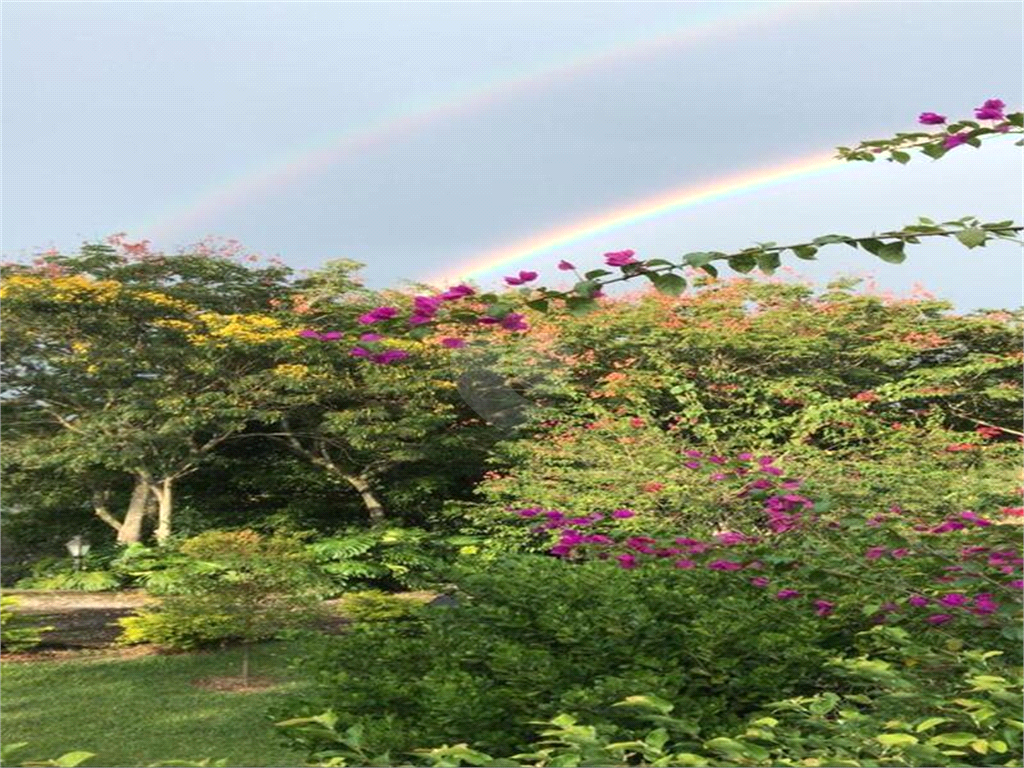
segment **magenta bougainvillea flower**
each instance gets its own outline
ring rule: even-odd
[[[749,540],[747,536],[741,533],[732,531],[726,531],[714,534],[714,536],[719,543],[728,546],[736,545],[745,543]]]
[[[925,597],[918,595],[912,595],[908,600],[908,604],[909,604],[915,607],[923,607],[929,604],[929,599]]]
[[[946,149],[952,149],[967,142],[970,137],[968,133],[954,133],[946,137],[943,142],[943,147]]]
[[[505,282],[509,285],[521,285],[534,280],[539,276],[537,272],[523,270],[525,271],[519,271],[518,276],[505,277]]]
[[[939,598],[938,602],[947,607],[956,607],[963,606],[970,603],[970,598],[960,593],[949,593]]]
[[[561,260],[557,266],[558,269],[564,271],[571,271],[576,269],[575,265],[565,260]]]
[[[445,337],[440,340],[441,345],[447,348],[452,349],[462,348],[466,346],[466,340],[456,337]]]
[[[524,331],[530,329],[523,315],[515,313],[510,313],[500,320],[501,327],[507,330],[516,331],[522,330]]]
[[[1005,119],[1004,113],[1005,103],[999,99],[989,99],[984,102],[982,106],[975,109],[975,115],[976,119],[1002,120]]]
[[[758,577],[750,578],[750,583],[755,586],[760,587],[767,587],[771,580],[766,577],[760,576]]]
[[[780,600],[793,599],[800,596],[801,592],[791,589],[783,589],[776,593],[775,597]]]
[[[919,115],[918,122],[925,125],[936,125],[946,123],[946,117],[933,112],[924,112]]]
[[[674,561],[674,567],[678,569],[688,570],[693,568],[697,565],[694,561],[687,559],[682,559]]]
[[[707,565],[708,569],[723,571],[734,571],[742,569],[742,564],[733,561],[723,560],[715,560]]]
[[[925,622],[936,625],[945,623],[955,618],[950,614],[933,614],[925,618]]]
[[[887,549],[885,546],[874,546],[865,551],[865,558],[869,560],[876,560],[882,557],[886,553]]]
[[[620,567],[627,570],[636,568],[638,564],[634,555],[627,553],[616,557]]]
[[[302,338],[320,339],[320,334],[316,331],[312,329],[302,329],[297,335]]]
[[[617,252],[609,252],[604,254],[606,264],[610,266],[616,266],[620,267],[637,262],[633,257],[636,253],[632,250],[625,250]]]
[[[623,508],[625,509],[617,509],[611,513],[611,517],[615,519],[626,519],[630,518],[635,517],[636,513],[632,510]]]
[[[444,293],[439,294],[439,298],[445,301],[450,301],[460,299],[475,294],[474,289],[469,286],[463,284],[448,288]]]
[[[366,349],[358,346],[353,348],[349,352],[349,354],[354,357],[370,357],[370,352]]]
[[[402,350],[391,349],[383,352],[372,355],[370,358],[374,363],[383,364],[387,364],[410,357],[408,353]]]
[[[393,318],[398,314],[398,309],[391,307],[383,306],[375,309],[359,317],[357,321],[361,324],[370,324]]]
[[[374,342],[381,341],[384,337],[379,334],[373,333],[365,333],[367,334],[362,334],[359,338],[360,341],[367,342]]]
[[[827,600],[821,599],[813,601],[817,615],[822,617],[830,615],[834,611],[835,604]]]

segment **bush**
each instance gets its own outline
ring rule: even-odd
[[[823,662],[853,636],[846,627],[820,622],[777,601],[765,601],[757,591],[726,593],[712,576],[683,585],[673,572],[611,570],[599,561],[571,567],[545,556],[522,556],[493,563],[486,573],[464,573],[457,579],[461,592],[457,609],[421,613],[419,621],[360,625],[346,636],[328,641],[320,655],[304,662],[322,682],[318,694],[288,707],[281,714],[316,713],[328,708],[338,712],[345,726],[362,725],[374,750],[396,752],[431,743],[474,740],[489,749],[508,750],[527,744],[531,717],[548,717],[566,709],[607,722],[619,716],[607,703],[642,689],[679,703],[697,723],[738,723],[756,704],[772,698],[813,692],[828,675]]]
[[[124,643],[152,642],[174,648],[189,648],[216,641],[235,639],[248,643],[277,636],[283,630],[306,624],[314,618],[324,589],[324,580],[301,541],[287,536],[266,536],[244,531],[211,531],[182,542],[164,572],[168,592],[159,609],[142,611],[138,615],[119,620],[124,630],[120,641]]]
[[[3,595],[0,599],[0,647],[9,652],[16,652],[29,649],[39,644],[42,638],[42,634],[53,629],[53,627],[26,626],[22,617],[17,614],[14,609],[19,604],[16,598]]]
[[[343,616],[354,621],[365,622],[388,621],[409,617],[414,614],[418,606],[414,600],[390,595],[378,590],[367,590],[367,591],[348,593],[343,597],[340,608]]]

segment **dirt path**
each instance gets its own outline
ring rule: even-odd
[[[16,611],[34,625],[54,628],[44,633],[38,649],[42,651],[83,648],[102,648],[111,645],[121,632],[116,619],[131,615],[140,607],[154,600],[141,591],[130,591],[114,593],[92,593],[64,591],[4,590],[3,595],[16,597],[18,601]]]

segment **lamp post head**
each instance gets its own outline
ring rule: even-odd
[[[65,545],[72,557],[77,559],[85,556],[88,552],[91,546],[81,535],[76,535],[66,542]]]

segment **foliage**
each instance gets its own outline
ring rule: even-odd
[[[183,542],[178,548],[180,559],[168,567],[166,595],[158,609],[141,611],[139,615],[119,620],[125,630],[122,643],[154,642],[172,647],[186,648],[216,640],[238,639],[247,644],[277,635],[284,629],[308,624],[314,617],[324,586],[323,579],[300,540],[286,536],[267,536],[244,531],[210,531]],[[248,673],[243,663],[243,675]]]
[[[7,596],[0,596],[0,645],[6,652],[16,652],[29,649],[39,644],[42,640],[43,633],[52,630],[52,626],[41,626],[27,625],[23,617],[18,614],[15,609],[19,602],[15,597]]]
[[[377,528],[368,530],[351,529],[343,535],[317,539],[307,546],[322,570],[331,577],[336,595],[355,586],[374,586],[386,589],[420,589],[437,583],[437,572],[454,559],[456,546],[471,541],[465,537],[447,537],[416,528]]]
[[[354,621],[362,622],[390,621],[410,617],[415,613],[416,604],[413,600],[388,594],[378,590],[368,590],[359,592],[350,592],[345,595],[339,607],[341,614]]]
[[[112,591],[121,587],[122,583],[116,574],[109,571],[97,570],[65,570],[47,575],[26,577],[18,581],[16,586],[20,589],[63,590],[94,592]]]

